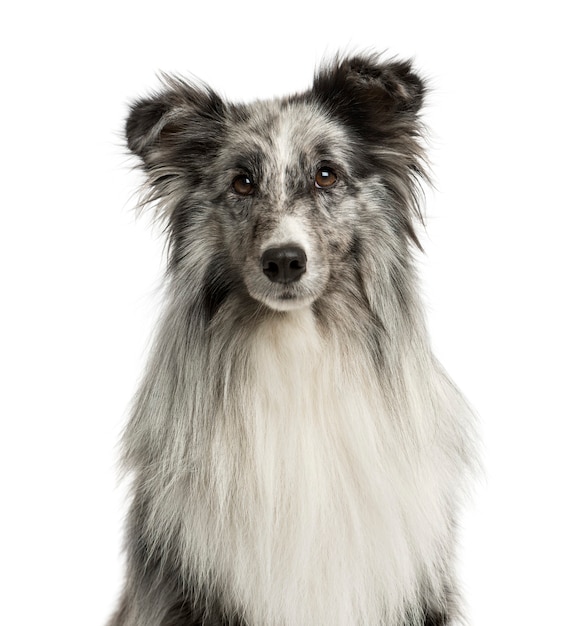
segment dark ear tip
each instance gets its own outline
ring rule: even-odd
[[[412,60],[401,60],[379,61],[378,58],[372,58],[370,71],[376,76],[379,82],[386,90],[390,94],[395,98],[396,104],[396,110],[416,113],[421,107],[425,93],[425,87],[423,79],[414,71]]]
[[[383,60],[378,54],[364,54],[344,58],[336,57],[330,65],[323,67],[316,75],[316,81],[313,85],[335,87],[344,90],[379,91],[382,95],[382,89],[389,96],[395,110],[415,113],[421,108],[426,90],[423,79],[413,70],[413,64],[411,60]]]
[[[413,63],[411,60],[395,62],[390,65],[394,72],[396,77],[396,84],[398,91],[402,98],[403,102],[403,110],[417,112],[422,106],[426,90],[425,81],[413,70]]]
[[[167,111],[167,106],[161,101],[157,99],[142,99],[131,105],[130,111],[126,121],[125,131],[128,148],[135,154],[139,156],[144,156],[145,147],[147,146],[152,135],[152,131],[159,123]]]

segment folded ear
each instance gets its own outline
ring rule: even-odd
[[[347,122],[365,130],[372,127],[381,131],[391,122],[399,118],[415,117],[422,105],[425,89],[422,79],[414,72],[410,61],[383,61],[376,55],[363,55],[346,58],[338,58],[332,63],[321,68],[316,74],[312,91],[323,103]]]
[[[199,86],[175,77],[163,76],[164,88],[157,94],[139,100],[132,104],[126,123],[126,131],[127,145],[132,152],[141,158],[146,166],[155,165],[156,161],[165,160],[180,163],[187,149],[194,156],[206,150],[217,141],[224,114],[224,102],[218,95],[206,86]]]

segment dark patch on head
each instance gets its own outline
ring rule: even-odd
[[[230,168],[243,173],[249,173],[255,182],[259,181],[263,173],[263,168],[266,161],[266,157],[261,147],[252,144],[244,148],[237,149]]]

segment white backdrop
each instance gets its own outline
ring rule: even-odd
[[[388,2],[359,1],[268,3],[126,2],[78,3],[59,1],[23,3],[3,10],[1,42],[1,203],[0,232],[1,320],[0,475],[2,482],[0,580],[0,624],[103,625],[120,587],[123,567],[120,555],[124,488],[116,487],[115,446],[143,361],[145,348],[158,307],[163,243],[146,219],[136,221],[132,209],[138,179],[122,147],[121,134],[128,101],[155,86],[157,70],[193,73],[232,99],[266,97],[306,88],[319,59],[338,50],[383,50],[414,60],[434,88],[425,111],[437,190],[428,192],[428,216],[421,267],[431,330],[438,355],[475,406],[481,418],[486,473],[462,522],[461,571],[472,626],[584,624],[585,434],[585,173],[584,31],[578,2]]]

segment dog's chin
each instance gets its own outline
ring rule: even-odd
[[[252,296],[258,301],[273,311],[286,312],[303,309],[309,307],[314,302],[315,298],[307,295],[302,296],[285,293],[277,296],[271,295],[272,296],[264,295],[262,297]]]
[[[304,309],[311,306],[318,296],[308,290],[297,288],[283,287],[257,292],[254,289],[249,291],[250,296],[255,300],[272,310],[282,312],[286,312]]]

